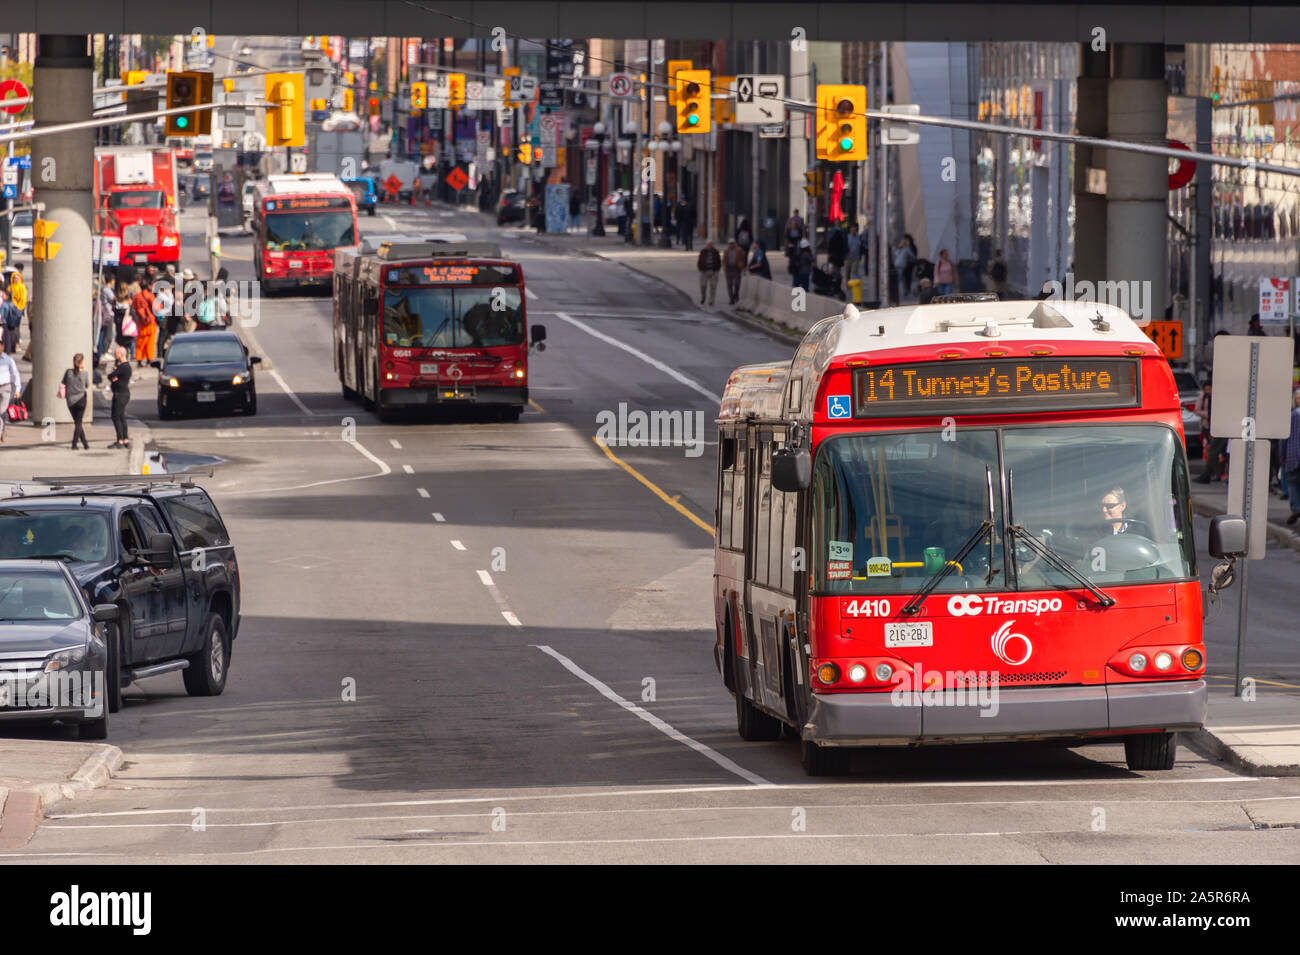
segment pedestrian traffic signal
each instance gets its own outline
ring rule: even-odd
[[[818,159],[834,161],[859,161],[867,159],[866,89],[863,85],[836,85],[817,86],[816,143],[816,155]]]
[[[51,220],[45,220],[37,218],[33,222],[33,245],[32,256],[35,261],[48,261],[54,258],[61,248],[61,243],[55,243],[50,240],[58,228],[58,223]]]
[[[465,105],[466,99],[465,91],[466,85],[466,79],[465,74],[457,73],[448,74],[448,89],[449,107],[454,110],[458,110]]]
[[[711,128],[711,73],[706,70],[680,70],[676,73],[678,86],[677,93],[676,127],[678,133],[708,133]]]
[[[213,74],[209,72],[181,71],[168,71],[167,76],[167,109],[174,109],[212,103]],[[200,110],[192,112],[174,114],[166,117],[166,135],[173,136],[209,135],[211,130],[211,110]]]
[[[266,121],[266,143],[268,147],[283,146],[305,146],[304,100],[305,82],[303,73],[269,73],[265,75]]]
[[[412,110],[424,110],[427,106],[427,84],[422,81],[412,83],[410,89],[411,99],[410,104]]]

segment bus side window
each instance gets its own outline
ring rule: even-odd
[[[717,506],[718,542],[720,547],[733,549],[732,530],[733,499],[735,475],[735,451],[736,439],[722,434],[720,442],[719,459],[719,494]]]
[[[747,433],[742,429],[736,436],[734,492],[732,522],[732,549],[743,551],[745,547],[745,539],[746,525],[745,521],[747,450]]]
[[[765,472],[765,480],[770,488],[770,529],[768,551],[768,585],[774,589],[782,589],[782,569],[786,562],[783,551],[784,500],[787,495],[770,486],[771,459],[772,453],[784,443],[784,435],[773,435],[773,440],[767,444],[764,456]]]
[[[770,524],[772,505],[772,490],[770,479],[771,434],[764,434],[759,437],[758,452],[758,472],[755,486],[753,551],[752,556],[753,581],[757,584],[767,585],[769,569]]]

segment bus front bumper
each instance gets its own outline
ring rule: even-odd
[[[1194,731],[1204,724],[1208,693],[1204,680],[1170,682],[1089,686],[996,688],[997,692],[944,690],[913,700],[911,693],[867,693],[813,694],[811,712],[802,732],[803,738],[827,746],[866,746],[1043,739],[1065,739],[1118,736],[1127,731]]]
[[[379,392],[379,405],[386,408],[404,408],[461,405],[525,405],[528,400],[527,386],[462,386],[456,389],[449,385],[444,387],[398,388],[381,388]]]

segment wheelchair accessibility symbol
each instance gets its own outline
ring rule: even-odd
[[[827,395],[827,417],[831,419],[851,418],[850,399],[850,395]]]

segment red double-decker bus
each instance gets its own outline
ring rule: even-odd
[[[851,307],[811,328],[790,361],[746,366],[730,375],[721,407],[715,561],[716,663],[736,702],[739,735],[748,740],[776,739],[785,728],[801,738],[804,768],[815,776],[844,770],[851,747],[1013,740],[1123,742],[1130,769],[1157,770],[1173,766],[1177,732],[1199,728],[1207,708],[1201,609],[1177,388],[1163,355],[1122,310],[1093,302],[995,302],[959,296],[947,303],[860,313]]]
[[[527,324],[524,277],[520,264],[504,259],[497,245],[431,237],[394,235],[365,241],[357,248],[336,250],[334,270],[334,360],[344,398],[357,399],[384,418],[395,410],[457,405],[489,407],[505,420],[518,420],[528,400],[528,363],[530,346],[544,349],[545,326]]]
[[[355,200],[351,191],[335,176],[329,174],[271,175],[255,187],[252,219],[255,272],[262,287],[268,291],[330,286],[332,280],[335,248],[354,246],[358,241]]]

